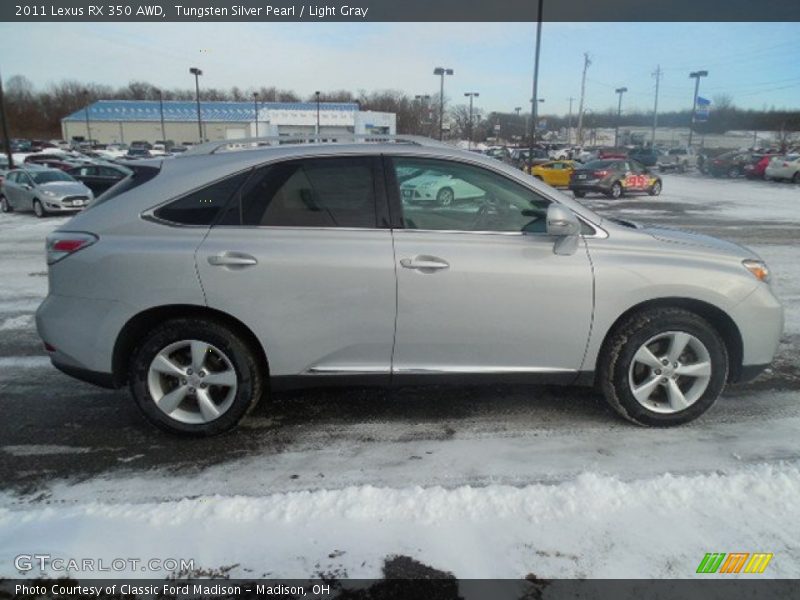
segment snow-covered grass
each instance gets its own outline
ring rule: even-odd
[[[691,577],[705,552],[760,551],[776,554],[766,574],[773,577],[800,577],[800,471],[796,465],[750,467],[732,475],[663,476],[630,482],[588,473],[561,485],[461,487],[449,490],[440,487],[391,489],[367,486],[251,497],[204,497],[164,503],[107,505],[89,501],[91,484],[86,485],[87,503],[79,506],[34,506],[21,510],[0,509],[0,576],[14,576],[12,559],[19,551],[46,551],[56,557],[89,556],[110,560],[116,557],[177,557],[194,559],[197,569],[237,564],[231,576],[275,576],[304,578],[335,570],[355,578],[379,577],[383,557],[394,554],[409,555],[433,567],[451,571],[459,578],[520,578],[532,572],[541,577],[576,578]]]

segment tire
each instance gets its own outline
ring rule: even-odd
[[[44,208],[42,204],[38,199],[34,199],[32,204],[33,210],[37,218],[43,218],[47,216],[47,212]]]
[[[623,194],[622,186],[619,182],[615,182],[611,187],[609,191],[606,195],[610,198],[615,199],[619,199]]]
[[[656,181],[648,190],[648,194],[651,196],[656,196],[660,195],[662,189],[662,185],[660,181]]]
[[[146,418],[154,425],[168,432],[196,436],[210,436],[219,434],[231,429],[259,402],[264,389],[264,365],[260,364],[257,352],[234,331],[218,321],[195,318],[169,320],[150,331],[132,354],[129,364],[129,385],[132,396]],[[163,407],[165,398],[172,410],[168,412],[157,404],[158,399]],[[213,377],[220,385],[209,385],[203,382]],[[191,356],[194,352],[199,352],[196,359]],[[156,368],[157,359],[162,366]],[[174,395],[182,387],[182,393]]]
[[[680,163],[677,168],[677,171],[680,173],[685,173],[687,169],[687,163]]]
[[[640,425],[658,427],[680,425],[696,419],[712,406],[724,387],[728,373],[728,356],[726,347],[718,332],[703,318],[687,310],[676,308],[656,308],[634,314],[616,328],[603,345],[598,374],[600,387],[610,407],[622,417]],[[707,364],[710,372],[691,375],[672,374],[675,362],[664,365],[663,361],[671,354],[671,340],[690,338],[682,354],[672,357],[682,370],[697,364]],[[638,358],[643,347],[647,347],[651,353],[646,364]],[[639,386],[638,400],[633,390]]]
[[[439,190],[436,197],[437,203],[441,206],[449,206],[453,204],[454,198],[454,194],[452,188],[446,187]]]
[[[8,213],[13,212],[13,209],[7,199],[3,194],[1,197],[0,195],[0,210],[4,213]]]
[[[543,182],[544,181],[542,177],[538,175],[534,175],[534,178],[538,180]]]
[[[586,194],[584,191],[581,191],[573,190],[573,194],[575,198],[584,198]]]
[[[738,178],[741,174],[741,170],[737,167],[731,167],[727,172],[727,176],[730,178]]]
[[[800,182],[800,171],[796,172],[795,172],[791,179],[791,182],[795,184],[799,184]]]

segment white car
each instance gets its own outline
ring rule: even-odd
[[[765,179],[770,180],[790,180],[794,183],[800,183],[800,154],[790,154],[785,156],[775,157],[771,159],[765,170]]]
[[[450,206],[454,201],[483,198],[484,194],[483,190],[463,180],[446,173],[442,173],[432,169],[421,172],[415,169],[407,170],[400,168],[397,174],[403,201],[409,203],[419,203],[434,202],[441,206]]]

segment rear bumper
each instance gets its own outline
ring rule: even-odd
[[[113,374],[94,371],[61,363],[51,357],[51,364],[65,374],[76,379],[101,387],[109,389],[115,389],[119,387],[114,380]]]
[[[609,193],[611,186],[600,181],[579,182],[570,182],[568,188],[573,191],[592,192],[604,193]]]

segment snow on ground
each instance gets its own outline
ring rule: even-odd
[[[201,497],[167,503],[107,505],[90,501],[78,506],[33,506],[23,512],[0,508],[0,576],[12,576],[13,557],[22,550],[45,550],[55,556],[136,557],[192,557],[198,569],[238,564],[230,575],[302,578],[333,571],[355,579],[379,577],[383,557],[394,554],[409,555],[430,566],[451,571],[459,578],[521,578],[530,573],[547,578],[691,577],[704,554],[711,551],[762,551],[776,554],[768,570],[772,577],[800,577],[800,470],[793,465],[750,467],[732,475],[665,476],[629,482],[588,473],[560,485],[461,487],[449,490],[440,487],[378,488],[370,486],[269,495],[265,497]]]
[[[531,414],[524,399],[504,405],[498,398],[497,412],[403,421],[376,416],[290,426],[293,432],[276,450],[268,445],[277,434],[269,416],[252,418],[227,440],[232,447],[245,432],[263,436],[245,457],[188,469],[136,468],[146,453],[175,451],[175,447],[142,426],[143,447],[98,448],[86,428],[71,444],[57,443],[44,434],[34,443],[0,442],[0,461],[52,460],[53,479],[45,490],[0,492],[0,576],[14,576],[12,557],[21,552],[44,552],[63,557],[182,557],[195,559],[198,569],[238,564],[232,576],[310,577],[326,571],[349,577],[378,577],[385,556],[402,553],[460,577],[522,577],[531,572],[540,577],[690,577],[705,552],[759,551],[776,553],[766,576],[800,578],[800,424],[796,388],[754,389],[728,392],[705,419],[675,430],[644,430],[548,399]],[[800,221],[800,186],[668,175],[660,198],[625,203],[617,209],[627,218],[706,231],[747,244],[768,261],[775,275],[775,289],[787,308],[786,344],[795,344],[800,331],[800,245],[785,233]],[[48,369],[46,357],[30,354],[34,312],[46,291],[43,236],[66,220],[16,215],[0,215],[0,392],[31,393],[26,399],[39,405],[55,402],[47,385],[76,390],[65,397],[90,396],[89,389]],[[78,483],[59,477],[58,460],[89,461],[99,452],[114,453],[116,468]],[[212,440],[181,443],[182,453],[210,451]],[[587,199],[587,204],[613,213],[615,206],[602,199]],[[102,427],[102,413],[94,413],[87,427]]]

